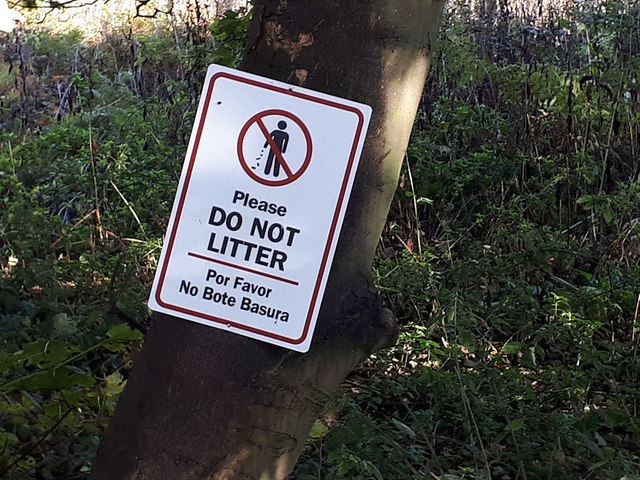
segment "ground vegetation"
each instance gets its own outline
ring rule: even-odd
[[[353,373],[316,423],[292,479],[625,479],[640,479],[640,354],[639,122],[640,11],[632,1],[561,3],[450,3],[400,179],[374,267],[377,287],[402,324],[398,346],[374,355]],[[145,306],[207,63],[236,64],[248,25],[241,14],[229,13],[198,34],[178,35],[171,22],[108,30],[99,40],[86,41],[80,32],[56,34],[26,29],[3,38],[0,81],[0,477],[11,479],[84,479],[149,324]]]

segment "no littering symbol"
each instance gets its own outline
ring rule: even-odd
[[[284,110],[273,109],[260,112],[251,117],[243,126],[238,137],[237,150],[239,161],[245,172],[254,180],[264,185],[271,186],[281,186],[291,183],[299,178],[309,166],[312,154],[312,144],[310,132],[304,123],[295,115]]]

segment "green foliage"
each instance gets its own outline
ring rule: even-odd
[[[638,400],[640,375],[638,304],[640,288],[639,93],[636,75],[640,56],[638,8],[627,1],[575,3],[573,10],[530,22],[509,8],[477,18],[467,2],[452,2],[452,13],[446,19],[396,195],[374,267],[374,281],[401,323],[399,346],[374,355],[356,371],[311,430],[309,442],[292,479],[364,479],[640,479]],[[239,61],[250,15],[227,12],[205,32],[163,28],[109,32],[101,42],[86,44],[76,31],[61,36],[30,32],[3,47],[5,60],[0,65],[0,352],[0,478],[84,478],[122,389],[150,318],[145,306],[206,67],[211,62],[233,66]]]
[[[230,67],[234,67],[239,63],[246,38],[247,38],[248,30],[251,17],[251,11],[246,11],[236,12],[229,10],[208,28],[216,41],[216,46],[212,59],[214,63]]]
[[[5,479],[22,478],[38,466],[39,471],[50,476],[62,465],[73,470],[86,471],[98,445],[98,435],[106,426],[125,383],[122,371],[128,368],[121,355],[113,352],[130,352],[132,342],[142,341],[142,334],[120,323],[109,329],[104,340],[99,341],[87,348],[71,342],[41,338],[26,344],[17,352],[0,354],[0,377],[4,380],[0,387],[0,411],[0,437],[4,445],[0,457],[0,473]],[[70,458],[65,458],[65,451],[72,453]]]
[[[168,34],[111,36],[107,43],[88,45],[74,32],[61,36],[33,32],[18,40],[23,44],[5,46],[5,56],[18,67],[8,71],[0,86],[0,93],[10,104],[2,111],[0,139],[0,371],[0,477],[9,479],[38,478],[83,478],[90,468],[101,434],[108,423],[124,385],[149,320],[146,301],[168,219],[190,129],[199,86],[207,62],[205,46],[190,43],[177,50],[174,38]]]
[[[631,39],[638,27],[637,10],[623,2],[585,3],[582,7],[541,27],[496,19],[492,30],[460,22],[459,16],[447,19],[425,93],[434,96],[418,115],[400,183],[374,271],[376,283],[402,325],[398,346],[375,356],[349,379],[343,397],[348,406],[329,410],[318,422],[332,427],[312,439],[292,478],[476,479],[635,478],[640,474],[640,424],[637,411],[640,373],[638,308],[640,287],[639,186],[637,123],[639,108],[635,75],[640,44]]]

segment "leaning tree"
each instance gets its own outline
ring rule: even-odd
[[[375,350],[395,343],[397,326],[392,313],[384,307],[371,282],[371,262],[392,199],[429,65],[429,57],[435,42],[444,0],[255,0],[249,37],[239,69],[371,105],[373,114],[309,353],[303,354],[163,314],[156,314],[144,345],[101,446],[91,476],[92,480],[151,479],[282,479],[292,470],[312,425],[326,401],[354,367]]]

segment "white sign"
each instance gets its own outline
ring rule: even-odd
[[[303,352],[308,351],[371,113],[368,106],[219,66],[209,66],[149,304],[151,309]]]

